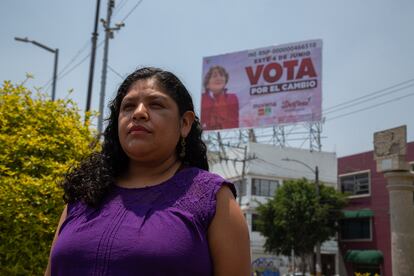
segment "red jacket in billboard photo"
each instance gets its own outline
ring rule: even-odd
[[[232,93],[221,93],[218,95],[214,95],[208,92],[202,93],[201,110],[201,123],[204,130],[215,130],[224,129],[239,128],[239,106],[238,99],[236,95]]]

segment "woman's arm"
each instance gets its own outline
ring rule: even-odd
[[[65,206],[60,218],[57,229],[55,233],[54,238],[52,242],[51,250],[50,251],[48,264],[44,275],[46,276],[50,276],[51,274],[51,253],[54,245],[57,239],[61,226],[65,220],[67,216],[67,205]]]
[[[230,190],[227,186],[223,186],[217,193],[217,199],[216,212],[208,231],[208,239],[213,262],[215,276],[228,275],[228,276],[237,275],[237,276],[250,275],[250,245],[248,229],[245,219],[239,207]]]

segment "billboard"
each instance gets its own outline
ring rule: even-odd
[[[276,125],[321,120],[322,91],[321,86],[322,60],[322,39],[306,41],[237,52],[203,58],[201,108],[201,122],[204,130],[215,130],[239,128],[246,128],[267,127]]]

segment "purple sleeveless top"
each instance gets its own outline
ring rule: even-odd
[[[52,276],[61,275],[213,275],[213,268],[207,238],[207,230],[215,214],[216,202],[216,193],[223,184],[228,185],[235,195],[234,186],[219,176],[197,168],[190,167],[180,171],[170,179],[158,185],[149,187],[129,189],[116,186],[112,189],[98,208],[92,208],[80,202],[68,205],[68,215],[61,227],[58,238],[52,250],[51,259],[51,266]]]

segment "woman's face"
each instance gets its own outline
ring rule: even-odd
[[[162,162],[172,158],[176,158],[175,148],[181,135],[186,138],[191,128],[191,114],[195,114],[188,110],[180,119],[178,107],[172,98],[159,88],[154,79],[148,79],[146,80],[139,80],[132,85],[121,103],[118,121],[118,133],[121,146],[124,151],[131,160],[143,162]],[[189,117],[188,113],[191,113]]]
[[[212,72],[211,76],[207,84],[207,89],[213,93],[214,94],[218,94],[223,92],[226,84],[226,79],[225,75],[220,72],[219,70],[215,69]]]

